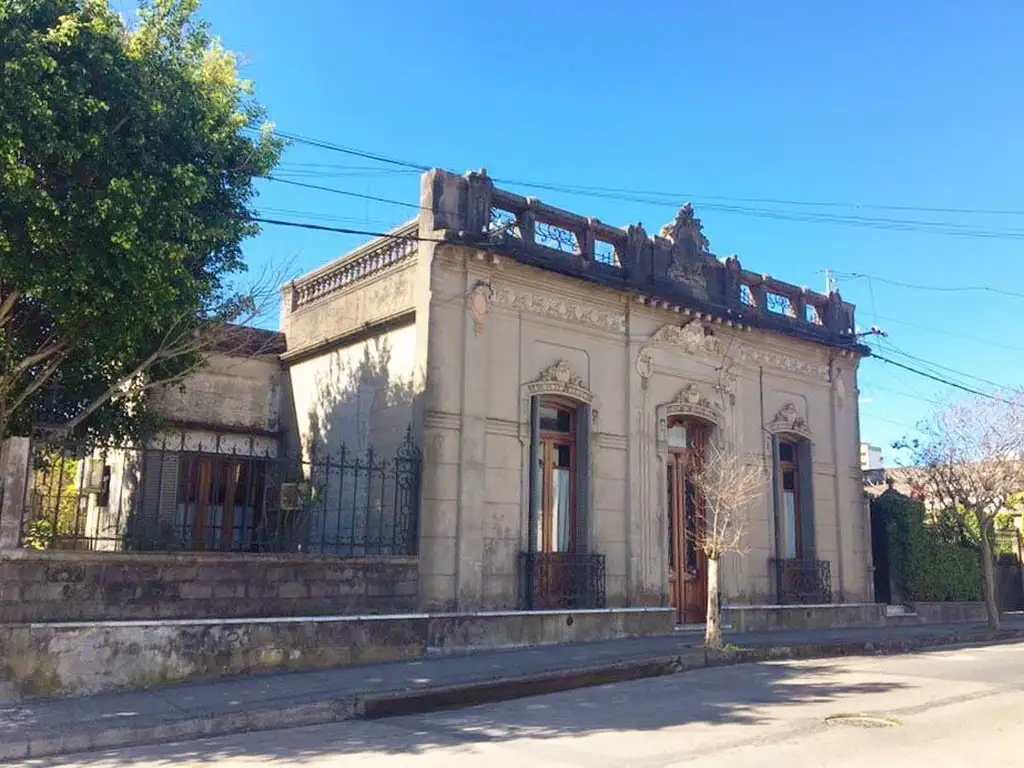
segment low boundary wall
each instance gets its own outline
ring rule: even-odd
[[[671,632],[673,615],[669,609],[610,609],[573,612],[505,612],[499,613],[372,615],[251,619],[163,620],[0,625],[0,693],[0,701],[53,696],[85,695],[108,691],[139,689],[175,683],[273,671],[318,669],[351,664],[420,659],[429,652],[454,653],[494,648],[602,640]]]

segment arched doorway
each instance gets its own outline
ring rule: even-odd
[[[701,467],[712,426],[703,420],[690,416],[670,416],[666,428],[667,457],[666,462],[667,483],[669,594],[678,624],[704,622],[707,611],[707,558],[699,545],[705,520],[704,501],[695,485],[694,477]]]

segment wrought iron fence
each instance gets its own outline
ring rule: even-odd
[[[531,610],[592,609],[605,607],[605,558],[604,554],[555,552],[525,552],[520,554],[520,567],[524,585],[523,594],[524,609]]]
[[[775,571],[779,602],[784,605],[801,604],[823,604],[832,602],[830,562],[817,560],[809,561],[798,559],[773,560]]]
[[[333,454],[307,457],[278,455],[274,444],[261,445],[256,439],[226,437],[204,442],[185,437],[142,446],[96,446],[76,452],[41,442],[34,447],[32,473],[21,525],[21,546],[36,549],[72,549],[110,551],[197,551],[303,553],[352,557],[415,554],[417,548],[419,497],[422,457],[409,429],[394,452],[342,449]]]

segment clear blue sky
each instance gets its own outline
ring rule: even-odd
[[[676,193],[673,202],[692,199],[716,254],[737,253],[746,267],[821,290],[824,268],[908,283],[949,287],[983,285],[1024,292],[1024,216],[881,209],[870,205],[1024,211],[1023,72],[1024,7],[1013,3],[905,2],[599,2],[522,0],[516,3],[394,0],[206,0],[203,13],[226,46],[245,57],[245,72],[280,130],[457,171],[485,166],[493,177]],[[1024,342],[1019,331],[1024,299],[987,293],[934,292],[841,276],[841,295],[857,304],[861,326],[881,325],[890,333],[879,352],[921,368],[896,350],[1003,385],[1021,384]],[[869,359],[860,376],[863,438],[885,447],[924,417],[949,388]],[[417,201],[417,175],[327,151],[298,147],[288,150],[280,175],[371,195]],[[378,230],[411,217],[412,209],[266,183],[258,207],[268,216]],[[295,259],[296,269],[309,269],[352,247],[360,238],[269,228],[246,248],[252,266]],[[533,192],[548,202],[618,225],[642,221],[650,232],[673,217],[673,207],[550,192]],[[939,223],[906,231],[821,220],[821,215]],[[738,202],[734,198],[843,203],[837,207]],[[938,370],[989,392],[993,385]],[[976,236],[949,234],[967,226]]]

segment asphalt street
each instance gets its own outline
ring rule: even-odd
[[[421,716],[303,728],[25,762],[15,765],[144,768],[217,765],[222,768],[247,768],[251,766],[373,768],[476,766],[491,768],[534,766],[572,767],[765,766],[958,766],[1016,766],[1024,764],[1024,643],[933,651],[894,657],[868,657],[745,665],[714,669]]]

